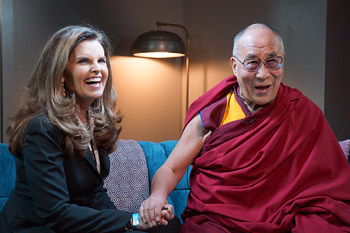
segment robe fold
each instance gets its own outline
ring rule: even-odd
[[[210,107],[211,104],[225,96],[234,86],[238,86],[236,78],[231,76],[220,83],[195,101],[191,106],[186,117],[185,125],[200,112],[203,124],[206,128],[210,128],[212,132],[206,140],[201,152],[194,161],[190,179],[191,188],[186,209],[183,215],[185,221],[180,232],[264,232],[268,233],[277,232],[303,232],[308,233],[319,232],[350,232],[350,168],[335,136],[321,110],[298,90],[281,84],[275,101],[240,120],[236,120],[220,126],[220,118],[223,114],[224,109]]]

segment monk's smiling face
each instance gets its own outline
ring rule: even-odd
[[[281,40],[272,30],[265,26],[261,25],[251,25],[236,42],[236,46],[234,57],[231,58],[231,63],[234,74],[237,76],[238,82],[240,89],[240,95],[252,105],[253,107],[257,105],[265,105],[271,102],[275,99],[283,77],[284,69],[283,60],[279,67],[273,70],[269,69],[263,64],[261,64],[260,68],[253,72],[249,71],[249,66],[254,67],[259,60],[266,63],[271,62],[275,62],[278,57],[284,58],[283,44]],[[245,63],[247,67],[245,68],[241,62]]]

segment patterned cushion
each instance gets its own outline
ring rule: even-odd
[[[119,139],[117,142],[117,149],[110,154],[110,173],[105,182],[105,187],[107,188],[107,192],[117,209],[132,212],[138,212],[140,204],[149,196],[149,177],[145,155],[140,145],[135,140],[125,140]]]
[[[344,140],[339,142],[342,149],[344,153],[347,158],[349,157],[350,149],[350,139],[346,139],[348,140]]]

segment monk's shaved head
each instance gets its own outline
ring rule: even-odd
[[[243,29],[235,36],[233,46],[233,56],[236,56],[238,50],[240,45],[241,39],[244,38],[245,35],[253,30],[256,30],[263,29],[271,31],[275,36],[275,40],[278,40],[280,44],[282,53],[284,53],[284,47],[282,38],[278,30],[271,26],[267,24],[259,23],[254,23],[256,24],[252,24]]]

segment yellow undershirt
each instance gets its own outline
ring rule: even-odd
[[[226,95],[227,101],[225,111],[222,121],[220,125],[221,126],[230,122],[245,118],[246,117],[242,109],[236,100],[235,95],[233,92],[231,92]]]

